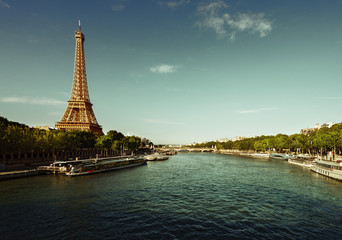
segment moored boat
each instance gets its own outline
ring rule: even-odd
[[[149,155],[144,158],[148,161],[159,161],[168,160],[169,157],[163,154],[155,153],[156,154]]]
[[[340,161],[332,161],[320,160],[316,160],[315,165],[311,167],[311,171],[315,172],[322,175],[338,180],[342,181],[342,162]]]
[[[66,172],[65,174],[70,177],[75,176],[85,175],[116,170],[138,166],[145,164],[146,164],[146,160],[142,157],[128,157],[130,158],[119,159],[104,161],[88,163],[84,163],[73,165],[70,166],[70,171]]]
[[[269,157],[272,159],[274,159],[285,160],[285,161],[291,158],[292,156],[288,154],[274,153],[272,155],[271,153]]]
[[[314,157],[305,156],[297,155],[299,156],[295,156],[289,159],[288,160],[289,163],[292,164],[298,165],[304,167],[310,168],[314,165],[315,159]]]
[[[267,153],[254,153],[250,155],[251,157],[256,158],[263,158],[268,159],[270,155]]]

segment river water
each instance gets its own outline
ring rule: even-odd
[[[63,176],[41,176],[0,182],[0,239],[342,239],[342,182],[326,178],[301,167],[278,160],[266,160],[205,153],[182,153],[162,162],[150,162],[146,165],[134,168],[93,175],[70,178]]]

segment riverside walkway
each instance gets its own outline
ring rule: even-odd
[[[46,172],[44,171],[42,171],[34,169],[32,170],[22,170],[14,171],[4,172],[0,172],[0,181],[2,180],[6,180],[18,178],[25,177],[33,176],[46,174]]]

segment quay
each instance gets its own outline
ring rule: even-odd
[[[71,164],[80,164],[95,163],[99,163],[104,162],[110,160],[122,160],[126,158],[133,157],[130,155],[126,155],[122,156],[107,157],[99,158],[94,158],[79,160],[76,157],[76,160],[62,161],[56,161],[52,163],[49,165],[40,166],[35,169],[23,170],[12,171],[0,172],[0,181],[3,180],[7,180],[26,177],[27,177],[50,174],[65,174],[68,170],[67,166]]]
[[[32,170],[24,170],[16,171],[4,172],[0,172],[0,181],[3,180],[15,179],[17,178],[28,177],[32,176],[43,175],[47,173],[44,171],[34,169]]]

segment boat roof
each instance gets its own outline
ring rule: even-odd
[[[322,160],[316,160],[316,163],[322,164],[330,166],[342,166],[342,163],[335,162]]]
[[[133,156],[135,157],[129,156],[114,156],[116,157],[112,157],[94,158],[88,159],[76,160],[58,161],[53,162],[52,164],[65,164],[76,163],[93,162],[97,161],[100,162],[106,162],[117,161],[130,160],[139,158],[142,156]]]

